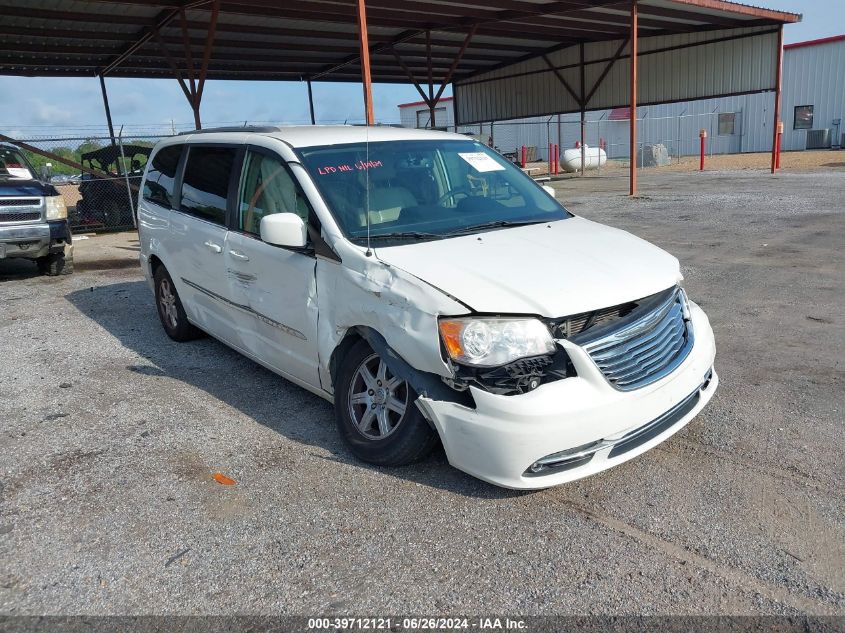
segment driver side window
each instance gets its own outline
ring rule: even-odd
[[[307,224],[309,217],[309,205],[282,161],[276,157],[249,150],[246,155],[241,182],[238,207],[238,229],[246,233],[259,236],[261,219],[269,214],[288,212],[298,214]]]

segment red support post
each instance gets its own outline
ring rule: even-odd
[[[703,171],[705,166],[705,147],[707,135],[707,129],[701,129],[699,134],[700,138],[700,171]]]
[[[630,70],[630,113],[629,117],[630,137],[629,195],[633,196],[637,195],[637,169],[636,164],[637,142],[637,82],[638,66],[637,62],[638,48],[638,9],[637,0],[632,0],[630,15],[630,43],[631,47]]]
[[[559,145],[556,143],[553,150],[554,158],[554,172],[556,175],[559,174]]]
[[[586,91],[585,66],[585,46],[582,41],[579,45],[580,67],[580,94],[581,98],[580,103],[580,141],[581,145],[580,160],[580,176],[584,176],[586,162],[586,158],[585,154],[586,150]]]
[[[781,117],[781,95],[782,77],[783,55],[783,26],[780,27],[778,38],[778,46],[776,67],[774,111],[773,134],[771,165],[771,173],[774,174],[777,168],[778,136],[778,127]]]
[[[554,144],[549,143],[548,150],[548,163],[549,175],[553,175],[554,159]]]
[[[522,145],[521,150],[521,167],[525,169],[527,162],[527,149],[525,145]]]
[[[365,0],[357,0],[357,20],[359,35],[360,51],[365,108],[366,125],[374,125],[374,118],[372,92],[372,86],[368,35],[366,13]]]
[[[779,170],[781,166],[781,152],[782,138],[784,131],[784,123],[780,121],[777,126],[777,132],[776,155],[775,166],[776,170]]]

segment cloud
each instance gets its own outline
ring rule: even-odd
[[[149,96],[138,92],[132,92],[124,93],[122,92],[114,97],[110,97],[110,105],[112,110],[113,118],[120,119],[130,117],[135,114],[144,112],[149,106]]]
[[[30,98],[27,110],[27,118],[24,122],[34,125],[52,125],[61,126],[68,125],[74,122],[74,115],[64,107],[48,102],[41,98]]]

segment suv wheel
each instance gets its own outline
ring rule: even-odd
[[[65,257],[64,253],[53,253],[36,259],[36,263],[40,274],[50,276],[66,275],[73,273],[73,259]]]
[[[417,461],[428,455],[438,441],[438,437],[415,405],[417,394],[406,381],[393,374],[384,362],[365,341],[360,341],[352,347],[346,355],[338,373],[335,400],[336,421],[341,435],[355,456],[364,461],[383,466],[399,466]]]
[[[157,310],[162,324],[168,336],[175,341],[182,342],[192,340],[201,336],[202,332],[188,321],[186,314],[171,277],[163,266],[159,266],[154,275],[155,294]]]

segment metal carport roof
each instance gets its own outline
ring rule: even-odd
[[[194,112],[196,126],[200,127],[199,108],[206,79],[301,80],[310,81],[363,81],[368,123],[373,121],[370,82],[413,83],[432,110],[447,84],[465,82],[515,64],[539,60],[576,45],[665,37],[722,30],[776,27],[801,19],[799,15],[720,0],[425,0],[27,0],[0,0],[0,75],[45,76],[99,76],[106,101],[104,77],[155,78],[176,77]]]
[[[456,80],[572,43],[613,40],[628,32],[629,1],[470,0],[448,1],[366,0],[373,81],[407,83],[408,77],[392,54],[394,49],[409,69],[428,79],[426,35],[430,33],[431,71],[433,82],[445,80],[469,29],[476,29],[453,76]],[[0,74],[35,76],[173,77],[173,69],[168,57],[185,72],[188,50],[197,66],[202,60],[215,3],[210,0],[0,0]],[[226,0],[220,3],[207,79],[227,79],[360,81],[361,73],[356,17],[356,0]],[[796,21],[796,15],[717,0],[640,0],[640,37]]]

